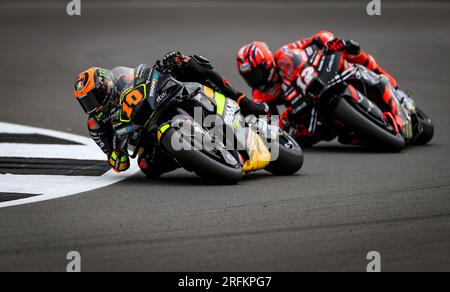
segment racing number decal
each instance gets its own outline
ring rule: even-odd
[[[302,71],[301,75],[297,80],[297,84],[302,90],[304,92],[310,84],[316,77],[317,79],[317,74],[314,67],[310,66],[308,67],[307,67]]]
[[[126,96],[123,103],[123,109],[125,113],[126,113],[128,118],[131,117],[132,112],[135,106],[141,101],[142,101],[143,97],[142,93],[138,90],[134,90],[127,95]]]
[[[145,84],[142,85],[137,87],[131,90],[124,93],[125,97],[122,97],[122,115],[121,120],[125,122],[129,122],[131,119],[132,114],[134,110],[139,103],[146,98],[146,88]]]

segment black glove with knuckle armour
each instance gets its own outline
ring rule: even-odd
[[[356,41],[337,38],[334,39],[329,41],[328,40],[327,45],[326,45],[329,51],[334,52],[345,51],[347,54],[352,55],[358,55],[361,51],[360,45]]]
[[[167,54],[166,54],[163,59],[163,66],[168,69],[173,69],[182,67],[182,66],[184,63],[184,57],[182,53],[180,52],[171,52]]]
[[[353,40],[345,40],[345,51],[350,55],[359,55],[361,51],[361,48],[359,43]]]
[[[259,103],[249,98],[248,98],[244,93],[238,101],[239,105],[241,108],[241,112],[244,116],[253,115],[258,116],[262,116],[267,115],[269,111],[269,107],[267,104],[263,103]]]

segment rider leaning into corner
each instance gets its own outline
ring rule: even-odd
[[[128,88],[134,85],[135,76],[145,75],[152,68],[146,65],[139,65],[134,69],[122,67],[118,67],[111,70],[95,67],[87,70],[78,75],[75,84],[75,96],[88,116],[88,127],[91,137],[108,157],[108,162],[117,173],[125,171],[131,166],[128,154],[118,150],[120,142],[116,135],[117,129],[121,129],[120,114],[120,96]],[[244,115],[266,115],[269,109],[267,105],[263,103],[255,102],[244,94],[233,88],[230,83],[216,72],[210,62],[206,58],[198,56],[185,56],[178,52],[171,52],[164,57],[163,63],[166,68],[171,68],[171,74],[177,79],[183,82],[198,82],[210,87],[217,91],[238,102]],[[142,144],[146,147],[139,152],[138,161],[140,169],[149,177],[155,178],[180,167],[172,159],[158,148],[150,135],[143,135],[143,139],[148,139]]]
[[[358,43],[352,40],[338,38],[328,31],[323,31],[307,39],[301,40],[284,46],[273,55],[266,44],[256,41],[241,48],[237,57],[238,70],[249,86],[253,88],[253,97],[256,101],[267,103],[270,107],[272,113],[277,113],[276,105],[285,105],[287,109],[280,118],[280,126],[286,130],[291,132],[294,138],[303,146],[311,146],[321,141],[332,141],[336,136],[335,132],[325,125],[324,118],[314,107],[319,94],[325,86],[317,74],[317,63],[309,64],[308,59],[311,50],[307,49],[314,45],[321,49],[333,52],[342,52],[344,58],[348,63],[362,65],[376,73],[386,77],[388,82],[380,82],[381,89],[384,94],[381,102],[385,104],[387,110],[396,118],[398,113],[393,100],[393,90],[397,90],[398,86],[396,80],[378,65],[374,57],[364,52]],[[356,137],[342,137],[338,140],[345,144],[361,144]],[[314,72],[306,75],[305,72]]]

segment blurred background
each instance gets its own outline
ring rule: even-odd
[[[218,70],[244,91],[250,93],[238,75],[234,62],[236,53],[241,46],[254,40],[266,41],[274,51],[286,43],[308,37],[321,30],[327,29],[342,37],[352,38],[360,42],[363,48],[374,55],[382,66],[399,79],[400,84],[417,92],[417,99],[427,99],[430,91],[437,90],[427,81],[433,81],[443,86],[448,80],[449,49],[450,45],[449,32],[450,20],[443,16],[450,6],[447,2],[431,1],[382,1],[382,16],[370,17],[365,13],[368,0],[352,1],[219,1],[161,1],[81,0],[82,16],[66,16],[66,5],[71,1],[59,0],[17,1],[5,0],[0,2],[0,33],[2,40],[0,51],[1,76],[0,83],[2,90],[0,100],[8,100],[8,105],[0,109],[0,120],[29,124],[86,134],[84,124],[80,123],[81,112],[72,96],[72,83],[78,73],[91,66],[101,66],[109,68],[119,65],[132,66],[142,63],[152,64],[170,50],[180,50],[187,54],[200,54],[209,58]],[[438,114],[445,108],[428,104]]]
[[[340,37],[354,39],[397,79],[402,88],[412,90],[418,105],[434,119],[437,132],[431,146],[413,148],[394,155],[371,153],[360,149],[340,147],[335,142],[306,151],[306,166],[299,175],[291,177],[273,177],[263,173],[251,176],[237,186],[223,187],[210,186],[186,172],[176,172],[159,181],[148,181],[141,175],[120,184],[93,192],[43,203],[0,210],[0,270],[64,270],[66,252],[75,249],[83,253],[83,270],[220,271],[314,271],[320,270],[365,271],[367,251],[376,250],[383,254],[383,270],[396,271],[450,270],[450,203],[449,199],[450,163],[450,96],[450,1],[382,1],[382,16],[369,17],[365,11],[370,0],[352,1],[225,1],[215,0],[203,1],[81,0],[82,16],[68,16],[65,9],[70,0],[0,0],[0,121],[65,131],[87,136],[86,118],[73,94],[74,77],[89,67],[135,66],[141,63],[152,64],[169,51],[179,50],[187,54],[200,54],[210,59],[214,66],[238,88],[251,94],[236,70],[235,56],[241,46],[255,40],[266,41],[274,51],[284,44],[308,37],[326,28]]]

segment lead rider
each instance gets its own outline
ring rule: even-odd
[[[135,72],[139,73],[151,68],[146,65],[139,65],[136,69],[122,70],[109,70],[95,67],[87,70],[78,75],[75,84],[75,96],[84,110],[88,115],[88,127],[90,135],[96,143],[108,157],[108,162],[116,172],[126,171],[131,164],[127,154],[118,149],[115,137],[116,129],[120,129],[121,124],[119,116],[121,92],[134,85]],[[216,72],[211,64],[206,58],[198,56],[185,56],[178,52],[170,52],[163,59],[163,63],[166,68],[170,68],[170,72],[176,79],[186,82],[197,82],[208,86],[234,100],[240,103],[242,114],[266,115],[268,111],[267,105],[255,102],[242,93],[233,88],[230,83]],[[149,139],[145,142],[146,148],[139,156],[138,161],[140,169],[149,177],[158,177],[165,173],[175,170],[179,167],[175,162],[157,147],[149,135],[144,135],[144,139]]]

